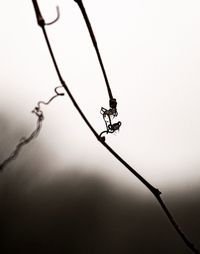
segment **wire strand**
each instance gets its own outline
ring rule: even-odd
[[[38,136],[41,130],[43,121],[44,121],[44,115],[42,110],[41,109],[41,104],[45,105],[49,105],[56,97],[65,95],[63,94],[65,93],[60,93],[56,90],[61,86],[55,88],[55,92],[56,94],[51,97],[47,102],[43,101],[39,101],[37,104],[37,105],[31,112],[35,114],[37,118],[36,127],[34,131],[27,137],[21,137],[19,141],[15,148],[10,154],[0,165],[0,171],[3,171],[8,165],[10,163],[17,158],[22,148],[29,143]]]
[[[78,5],[80,9],[86,24],[87,28],[89,32],[90,36],[91,39],[96,52],[99,63],[101,68],[106,85],[108,93],[110,100],[110,106],[116,108],[116,100],[113,97],[110,85],[108,79],[105,69],[100,52],[98,46],[96,38],[91,24],[84,6],[82,0],[74,0]],[[115,100],[115,102],[113,101]]]
[[[167,208],[164,202],[160,197],[161,193],[159,190],[152,185],[145,179],[132,167],[122,158],[105,142],[105,137],[99,135],[90,123],[76,101],[63,79],[60,72],[49,41],[45,28],[45,23],[43,18],[40,13],[38,3],[37,5],[37,0],[32,0],[35,10],[38,24],[42,29],[52,60],[59,79],[62,85],[66,91],[72,102],[86,124],[100,143],[120,162],[142,182],[152,193],[156,198],[162,209],[164,213],[167,217],[169,221],[186,245],[193,253],[198,254],[200,254],[198,250],[194,245],[188,238],[180,228],[177,223],[176,223],[174,218]],[[76,2],[82,2],[77,0]],[[38,14],[39,12],[40,16]]]

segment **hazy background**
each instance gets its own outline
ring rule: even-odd
[[[52,167],[46,159],[50,154],[45,146],[37,141],[25,149],[19,159],[14,162],[0,176],[0,209],[1,243],[0,249],[2,253],[32,253],[53,253],[98,254],[105,253],[130,254],[134,253],[141,254],[152,253],[175,254],[179,253],[184,254],[190,253],[169,223],[153,196],[147,192],[145,196],[138,189],[137,183],[130,192],[125,185],[116,184],[116,181],[100,173],[101,169],[93,166],[87,167],[78,163],[74,167],[66,165],[63,170],[51,171]],[[165,193],[163,197],[183,229],[196,244],[200,245],[199,235],[200,231],[199,225],[200,221],[199,216],[200,211],[199,198],[200,190],[197,188],[192,190],[173,193]],[[15,138],[16,134],[10,126],[12,121],[1,118],[1,125],[0,130],[5,134],[0,136],[1,143],[5,136]],[[5,142],[6,148],[10,145]]]
[[[83,1],[93,26],[114,95],[118,101],[119,120],[123,122],[119,133],[107,136],[107,142],[142,175],[164,193],[164,198],[193,239],[197,242],[199,223],[198,214],[199,200],[200,160],[199,151],[200,141],[199,126],[200,104],[199,100],[200,34],[199,1],[146,1]],[[179,241],[155,202],[144,186],[99,145],[73,107],[67,96],[57,99],[48,107],[43,106],[45,117],[43,128],[37,140],[22,151],[19,160],[15,161],[1,177],[1,196],[3,207],[2,212],[8,217],[4,221],[6,237],[10,236],[15,249],[20,238],[22,247],[26,250],[27,244],[41,246],[34,252],[43,251],[40,243],[48,231],[48,222],[52,231],[60,229],[57,223],[58,218],[72,218],[65,214],[72,205],[72,215],[87,223],[89,217],[93,221],[91,226],[95,232],[100,234],[103,244],[99,244],[102,248],[105,243],[102,239],[109,228],[113,230],[105,238],[108,245],[108,251],[99,248],[79,253],[111,253],[116,249],[116,253],[141,253],[149,236],[153,237],[152,233],[147,233],[147,227],[152,230],[152,224],[140,230],[141,225],[145,218],[149,223],[153,223],[156,237],[150,241],[153,253],[163,253],[155,243],[156,239],[169,232],[164,243],[174,249],[165,253],[179,253],[173,248],[183,248],[179,252],[184,253],[185,248]],[[1,3],[0,16],[1,32],[0,65],[1,70],[0,79],[1,145],[1,157],[5,158],[16,144],[20,137],[29,134],[35,127],[36,118],[29,112],[35,107],[38,100],[48,100],[53,94],[53,88],[59,84],[41,30],[37,25],[31,1],[14,1],[8,0]],[[100,114],[101,106],[108,107],[108,96],[96,56],[80,11],[76,3],[71,0],[64,1],[42,0],[38,3],[47,22],[51,21],[56,16],[55,5],[60,5],[61,17],[59,22],[47,28],[57,59],[66,82],[82,108],[99,133],[106,128]],[[103,212],[104,228],[96,227]],[[76,219],[71,219],[76,221],[76,226],[69,226],[78,232],[82,232]],[[132,244],[134,236],[136,241],[145,240],[139,246]],[[122,251],[116,243],[127,246],[127,250]],[[140,221],[131,217],[144,213]],[[154,220],[161,216],[156,230]],[[33,244],[28,241],[36,236],[38,240]],[[60,223],[65,229],[67,225],[60,219]],[[117,239],[112,235],[117,233],[116,226],[119,230]],[[59,210],[54,206],[58,198]],[[45,241],[52,242],[53,235]],[[94,209],[93,216],[87,214]],[[160,220],[165,224],[161,229]],[[78,197],[71,195],[77,191]],[[124,236],[125,242],[119,243]],[[36,213],[40,206],[42,211]],[[21,228],[22,233],[15,231]],[[65,234],[61,229],[60,236]],[[81,211],[85,209],[87,216]],[[74,244],[77,248],[82,244]],[[113,248],[110,244],[113,239]],[[42,220],[47,215],[46,221]]]

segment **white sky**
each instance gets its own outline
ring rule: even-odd
[[[119,115],[116,121],[123,121],[119,134],[107,136],[107,142],[129,163],[141,174],[154,185],[159,187],[180,185],[189,188],[194,184],[198,184],[200,179],[200,77],[200,2],[188,0],[126,0],[122,1],[110,0],[93,1],[85,0],[84,4],[93,27],[114,96],[117,100]],[[1,112],[6,112],[15,118],[16,129],[27,124],[29,133],[34,127],[36,118],[30,113],[38,100],[48,100],[53,93],[53,88],[59,84],[41,30],[37,24],[31,0],[7,0],[1,1],[0,16],[1,36],[0,59],[0,104]],[[102,75],[89,35],[80,11],[76,3],[72,0],[38,0],[44,17],[47,22],[51,21],[56,15],[55,5],[60,5],[61,17],[59,22],[47,28],[63,77],[88,118],[95,127],[99,133],[104,130],[104,123],[99,112],[101,107],[108,107],[108,99],[106,87]],[[56,99],[49,107],[44,107],[45,120],[42,131],[38,139],[45,140],[53,156],[47,158],[56,166],[75,165],[92,166],[95,171],[97,166],[105,175],[109,175],[127,184],[135,184],[134,177],[100,146],[87,128],[67,97]]]

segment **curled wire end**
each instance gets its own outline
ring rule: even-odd
[[[66,94],[58,92],[59,87],[60,88],[63,88],[63,86],[57,86],[54,90],[57,95],[60,96],[64,96]]]
[[[45,21],[45,25],[51,25],[55,23],[59,20],[60,16],[60,11],[59,6],[56,6],[57,17],[51,22],[46,23]]]
[[[115,123],[112,123],[112,118],[116,117],[117,115],[117,110],[116,112],[115,108],[111,108],[108,110],[102,107],[100,112],[103,116],[104,121],[106,126],[106,130],[100,133],[99,138],[100,136],[100,141],[106,141],[101,139],[105,139],[104,135],[103,137],[102,135],[104,134],[113,133],[117,131],[119,131],[120,127],[122,123],[120,121]]]
[[[98,138],[99,141],[103,143],[103,141],[104,143],[106,139],[105,136],[101,136],[107,131],[103,131],[102,134],[101,132]]]
[[[50,102],[56,98],[56,97],[60,96],[64,96],[65,94],[57,91],[59,90],[57,89],[62,88],[62,86],[58,86],[53,90],[55,91],[55,95],[50,98],[47,102],[43,101],[39,101],[37,104],[37,105],[34,110],[35,112],[36,110],[38,115],[39,112],[43,112],[40,110],[41,104],[45,105],[49,105],[47,104],[52,103]]]
[[[120,125],[121,127],[121,123],[119,120],[119,122],[112,124],[108,125],[109,134],[110,133],[114,133],[115,131],[119,131]]]

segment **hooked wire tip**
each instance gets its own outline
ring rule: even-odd
[[[60,11],[59,6],[56,6],[57,17],[51,22],[47,23],[45,21],[45,25],[51,25],[55,23],[59,20],[60,16]]]
[[[46,25],[51,25],[55,23],[59,20],[60,16],[60,13],[59,6],[56,6],[56,7],[57,16],[53,21],[46,23],[41,13],[39,6],[37,2],[37,0],[32,0],[35,11],[36,16],[37,20],[39,26],[44,27]]]

